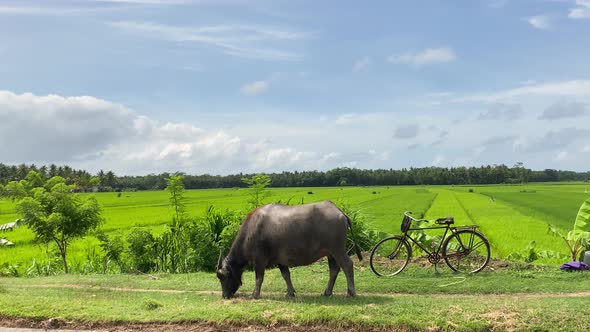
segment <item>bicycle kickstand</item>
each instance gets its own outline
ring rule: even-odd
[[[434,263],[434,265],[435,273],[434,273],[436,277],[440,277],[440,273],[437,268],[438,264],[439,263]]]

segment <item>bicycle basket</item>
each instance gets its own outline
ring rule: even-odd
[[[401,224],[401,231],[402,233],[406,233],[410,227],[411,225],[411,220],[408,216],[404,216],[404,217]]]

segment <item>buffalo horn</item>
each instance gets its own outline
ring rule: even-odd
[[[220,249],[220,254],[219,256],[217,268],[218,270],[221,269],[222,265],[223,257],[222,252]]]

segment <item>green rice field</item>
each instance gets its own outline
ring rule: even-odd
[[[561,241],[547,233],[548,224],[553,224],[564,232],[570,230],[581,203],[590,196],[589,184],[585,183],[572,184],[543,184],[511,186],[458,186],[350,187],[307,188],[270,188],[272,195],[267,201],[295,204],[325,200],[340,201],[362,212],[365,216],[370,228],[389,234],[398,233],[403,211],[410,210],[418,217],[424,216],[429,219],[453,215],[458,225],[478,224],[482,232],[489,238],[494,258],[506,258],[510,253],[523,251],[532,240],[536,241],[538,250],[551,250],[568,254],[567,249]],[[124,192],[120,197],[115,193],[100,193],[94,194],[102,205],[105,222],[101,228],[109,235],[119,234],[125,237],[132,228],[145,227],[155,232],[161,232],[171,219],[172,211],[169,205],[168,193],[164,191],[147,191],[143,192]],[[248,192],[244,189],[187,190],[187,210],[191,216],[203,215],[209,205],[224,209],[245,209]],[[5,238],[15,243],[14,247],[0,248],[0,264],[23,265],[30,264],[32,260],[46,257],[45,248],[34,243],[32,232],[24,226],[13,231],[0,233],[0,237]],[[97,239],[91,236],[74,242],[70,250],[69,258],[74,262],[83,260],[88,255],[99,250]],[[0,224],[14,221],[17,217],[12,201],[2,200],[0,204]]]

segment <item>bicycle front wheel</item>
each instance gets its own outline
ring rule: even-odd
[[[403,236],[393,236],[384,239],[377,243],[372,249],[370,257],[370,264],[371,268],[376,275],[383,277],[393,276],[401,272],[407,265],[411,257],[411,248]]]
[[[488,263],[490,259],[490,248],[488,240],[480,232],[468,229],[458,231],[447,238],[443,246],[443,256],[447,265],[454,271],[464,273],[476,273],[482,270]]]

